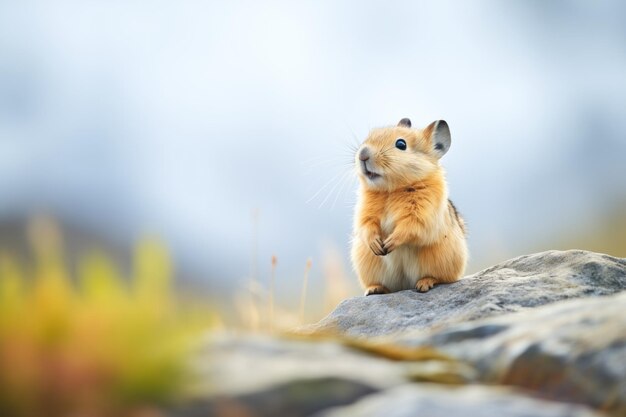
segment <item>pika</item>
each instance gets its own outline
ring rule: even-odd
[[[448,124],[443,120],[435,121],[424,129],[411,129],[411,120],[404,118],[395,126],[373,129],[355,154],[355,166],[360,183],[355,211],[351,255],[353,266],[365,291],[365,295],[382,294],[408,289],[415,289],[424,293],[439,283],[449,283],[459,280],[463,276],[468,256],[465,223],[449,197],[444,171],[438,160],[450,149],[451,139]]]

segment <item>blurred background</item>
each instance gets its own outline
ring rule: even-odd
[[[135,242],[144,235],[157,236],[169,246],[179,286],[227,308],[235,295],[254,285],[268,288],[274,282],[276,300],[287,308],[297,307],[304,279],[308,279],[307,312],[313,318],[342,298],[361,293],[349,264],[349,243],[356,183],[351,166],[351,146],[363,140],[371,127],[394,124],[408,116],[418,128],[440,118],[450,123],[453,145],[443,160],[452,197],[469,224],[470,273],[513,256],[554,248],[582,248],[626,257],[626,4],[618,1],[580,1],[365,2],[289,1],[175,2],[119,1],[0,2],[0,248],[28,261],[27,223],[43,215],[56,220],[63,231],[70,265],[89,247],[103,248],[124,267]]]

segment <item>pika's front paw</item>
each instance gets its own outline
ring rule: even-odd
[[[381,294],[387,294],[390,292],[385,286],[377,284],[378,285],[372,285],[368,286],[365,292],[365,296]]]
[[[383,243],[383,249],[385,250],[385,254],[389,254],[390,253],[397,248],[398,244],[398,240],[396,236],[392,234],[392,235],[388,236]]]
[[[426,292],[432,288],[433,288],[437,281],[435,278],[429,277],[425,277],[418,280],[416,285],[416,289],[420,292]]]
[[[373,253],[378,256],[384,256],[388,253],[387,252],[384,247],[383,240],[379,237],[375,237],[370,241],[369,246]]]

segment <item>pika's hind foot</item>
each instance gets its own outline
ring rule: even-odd
[[[416,284],[416,289],[420,292],[426,292],[431,289],[432,289],[437,282],[438,281],[434,278],[430,277],[424,277],[420,279],[419,279]]]
[[[384,286],[379,284],[377,285],[372,285],[368,286],[365,292],[365,296],[383,294],[387,294],[391,292]]]

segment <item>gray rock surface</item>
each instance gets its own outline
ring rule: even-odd
[[[196,400],[172,411],[171,415],[178,417],[276,417],[287,416],[292,417],[309,416],[321,410],[352,403],[360,398],[376,392],[372,387],[355,381],[336,378],[320,378],[316,379],[296,379],[279,385],[273,386],[243,395],[224,395],[212,396],[204,400]]]
[[[457,283],[438,287],[425,294],[409,291],[347,300],[321,322],[301,330],[306,336],[298,338],[252,335],[212,334],[191,367],[197,372],[196,384],[189,388],[188,401],[169,414],[177,417],[216,416],[316,416],[320,417],[369,416],[402,417],[406,416],[531,417],[621,417],[626,416],[626,266],[626,260],[583,251],[551,251],[510,260],[468,277]]]
[[[428,331],[412,331],[393,339],[393,343],[418,347],[435,347],[453,358],[470,363],[478,373],[478,380],[491,384],[514,385],[535,391],[539,396],[556,400],[583,403],[615,415],[626,416],[626,292],[617,295],[576,300],[568,300],[526,311],[462,324],[451,325],[443,329]]]
[[[379,390],[407,382],[407,363],[392,362],[360,352],[338,343],[330,341],[298,340],[272,337],[268,335],[240,335],[223,333],[211,335],[207,342],[205,353],[200,355],[192,366],[198,377],[199,385],[192,390],[204,395],[245,395],[297,380],[330,379],[355,380]],[[204,381],[219,381],[209,385]]]
[[[597,415],[583,407],[561,405],[532,398],[527,394],[497,387],[480,386],[464,387],[446,384],[412,383],[416,381],[469,382],[476,379],[477,373],[466,375],[474,369],[460,362],[430,358],[426,354],[421,361],[391,361],[329,340],[296,340],[256,335],[236,335],[223,333],[214,335],[208,340],[204,351],[197,356],[193,368],[197,373],[198,384],[189,389],[188,398],[184,405],[171,411],[170,415],[178,417],[223,416],[239,415],[251,417],[307,416],[328,411],[328,416],[378,416],[385,409],[392,416],[410,416],[422,411],[435,417],[444,413],[467,416],[486,416],[593,417]],[[424,340],[404,339],[405,346],[419,345]],[[450,378],[450,374],[464,377]]]
[[[422,384],[418,386],[402,386],[368,396],[351,405],[333,408],[317,414],[316,417],[413,417],[417,416],[440,417],[454,417],[458,416],[469,417],[600,417],[601,415],[583,406],[551,402],[530,397],[519,392],[497,387],[483,386],[456,387],[452,388],[429,384]]]
[[[369,354],[362,350],[356,350],[336,341],[320,340],[297,340],[258,335],[239,335],[224,333],[210,335],[204,349],[196,357],[191,367],[196,374],[195,384],[188,388],[187,400],[184,405],[170,414],[180,417],[235,415],[256,416],[305,416],[336,405],[347,404],[372,393],[414,381],[469,381],[475,376],[475,372],[465,364],[439,360],[426,350],[421,362],[392,361]]]
[[[577,250],[564,251],[551,251],[519,257],[499,264],[472,275],[452,284],[438,286],[426,293],[404,291],[386,295],[352,298],[341,303],[332,313],[317,324],[301,328],[302,333],[335,333],[357,337],[369,337],[402,333],[416,329],[425,329],[500,315],[509,312],[518,312],[565,299],[614,294],[626,288],[626,259],[615,258],[607,255]]]

